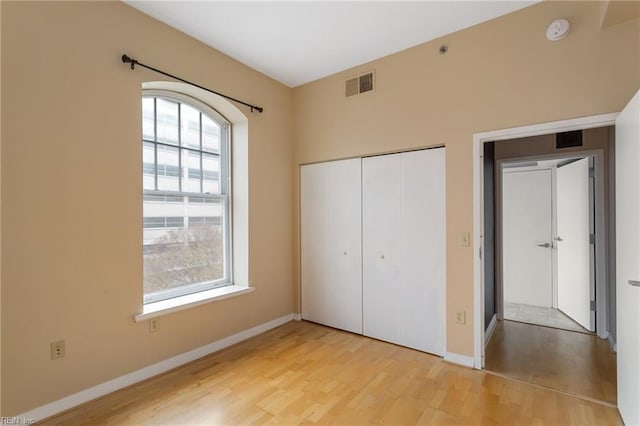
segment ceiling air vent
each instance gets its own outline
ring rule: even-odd
[[[369,72],[350,79],[346,81],[346,97],[348,97],[360,94],[374,90],[374,76],[373,72]]]

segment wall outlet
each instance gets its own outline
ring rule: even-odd
[[[65,356],[65,341],[63,340],[59,340],[61,341],[52,342],[50,346],[51,348],[51,359],[54,360],[62,358]]]
[[[456,323],[459,324],[465,324],[466,322],[466,312],[464,311],[457,311],[456,314]]]
[[[157,319],[151,319],[149,322],[149,332],[151,333],[159,331],[159,319],[155,318]]]
[[[464,247],[469,247],[470,245],[470,232],[462,232],[459,236],[459,246]]]

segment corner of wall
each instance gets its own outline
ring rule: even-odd
[[[602,2],[601,7],[601,28],[605,29],[605,28],[625,22],[640,17],[640,3],[632,1],[614,1],[611,0]]]

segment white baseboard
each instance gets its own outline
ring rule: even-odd
[[[302,316],[301,313],[297,313],[293,314],[293,319],[296,321],[300,321],[302,320]]]
[[[609,333],[607,339],[608,342],[611,348],[614,352],[617,352],[617,343],[615,339],[613,337],[611,333]]]
[[[27,418],[39,421],[70,409],[84,403],[170,370],[250,338],[288,322],[296,318],[296,314],[289,314],[203,346],[124,375],[76,393],[18,415],[19,418]]]
[[[495,330],[497,323],[497,316],[498,315],[494,314],[485,332],[485,347],[492,335]]]
[[[471,368],[474,368],[474,358],[472,357],[459,354],[450,352],[446,352],[444,357],[444,361],[460,365]]]

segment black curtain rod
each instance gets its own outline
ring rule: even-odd
[[[143,67],[158,73],[207,91],[232,101],[246,106],[250,108],[252,113],[255,110],[262,114],[263,110],[263,107],[253,105],[204,87],[195,83],[189,81],[171,74],[163,71],[151,66],[144,64],[133,58],[132,58],[125,54],[123,54],[121,58],[122,62],[131,64],[131,69],[134,70],[136,65]]]

